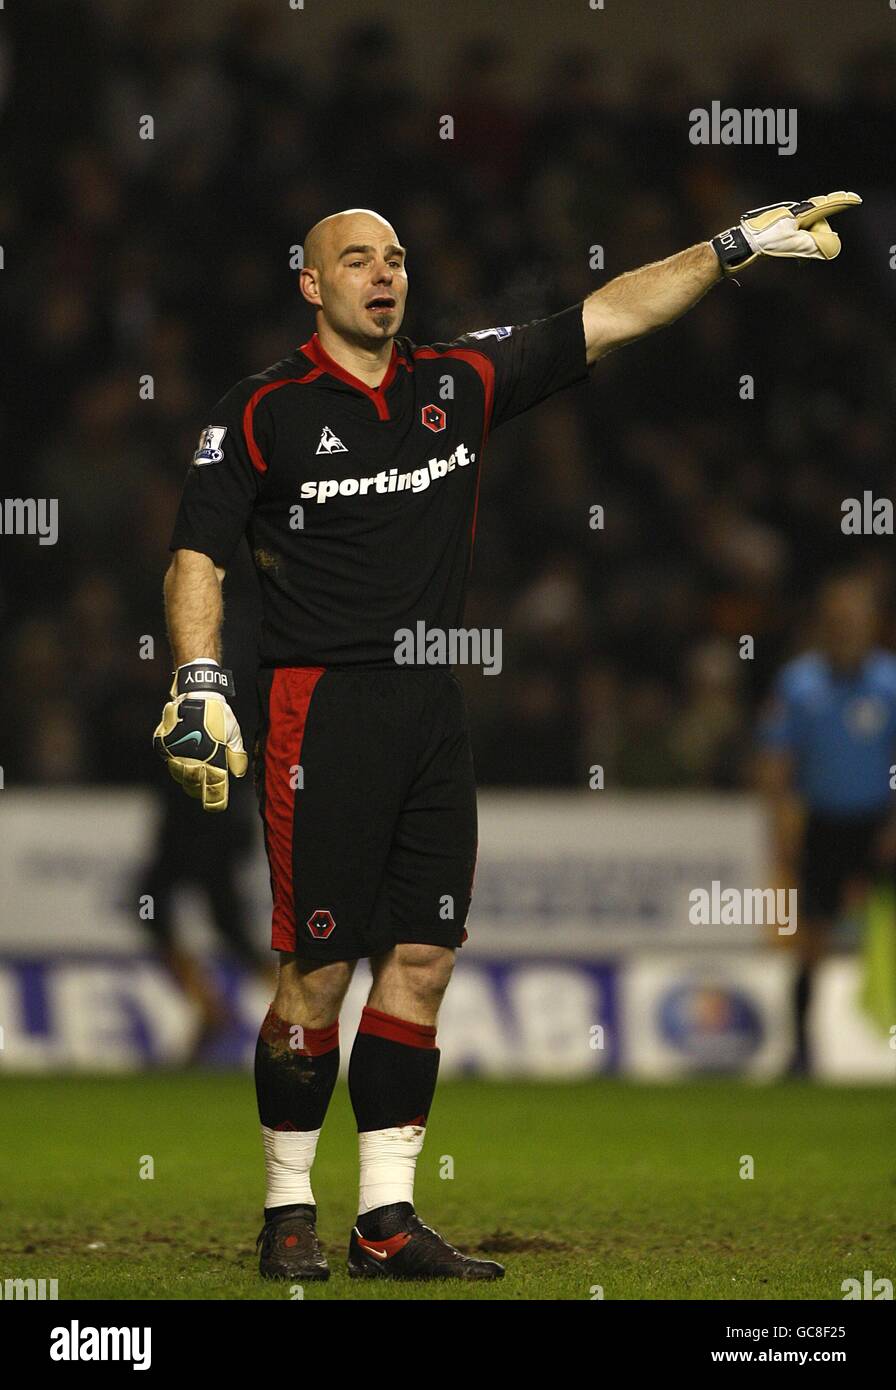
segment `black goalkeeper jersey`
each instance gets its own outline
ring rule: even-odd
[[[483,452],[490,430],[588,374],[581,303],[561,313],[524,325],[471,332],[449,343],[419,347],[406,338],[395,338],[390,365],[379,388],[368,387],[328,356],[317,335],[265,371],[240,382],[215,407],[187,475],[170,547],[202,552],[226,568],[242,535],[246,533],[261,587],[263,616],[259,655],[262,666],[393,665],[398,629],[451,629],[461,625],[474,536]]]

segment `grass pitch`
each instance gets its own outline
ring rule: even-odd
[[[895,1160],[892,1143],[893,1096],[886,1088],[825,1088],[798,1083],[758,1087],[724,1081],[661,1087],[609,1081],[570,1084],[447,1082],[440,1086],[418,1170],[417,1209],[462,1248],[495,1256],[508,1266],[504,1282],[479,1286],[374,1284],[349,1280],[343,1263],[356,1205],[356,1140],[344,1082],[340,1080],[321,1139],[313,1177],[320,1228],[333,1270],[329,1283],[305,1285],[305,1299],[412,1299],[589,1300],[600,1285],[605,1299],[842,1298],[841,1282],[870,1268],[876,1277],[896,1278]],[[57,1278],[60,1299],[289,1299],[289,1287],[259,1281],[254,1250],[263,1194],[261,1146],[250,1076],[199,1072],[120,1078],[3,1078],[0,1093],[0,1277]],[[754,1160],[754,1178],[740,1177],[747,1154]],[[155,1176],[141,1179],[150,1158]]]

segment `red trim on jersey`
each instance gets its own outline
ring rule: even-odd
[[[317,364],[318,368],[364,394],[373,402],[380,420],[390,419],[389,408],[384,395],[394,380],[399,362],[409,370],[413,370],[404,359],[399,356],[395,343],[392,343],[392,353],[386,373],[378,387],[373,388],[346,370],[328,354],[320,342],[316,331],[312,336],[299,350]]]
[[[273,390],[288,384],[305,384],[315,379],[321,374],[321,370],[317,368],[301,378],[282,378],[266,384],[256,390],[246,403],[243,414],[243,433],[252,464],[257,471],[262,474],[266,473],[268,466],[259,449],[254,434],[254,412],[260,400]]]
[[[472,564],[472,551],[475,539],[479,500],[483,455],[490,430],[494,404],[494,393],[495,373],[494,364],[486,354],[467,348],[451,348],[442,353],[430,348],[420,348],[415,351],[414,358],[433,359],[452,357],[464,361],[474,369],[482,382],[485,397],[484,426],[480,443],[473,516],[471,526],[471,566]]]
[[[369,1034],[409,1046],[424,1049],[435,1049],[436,1028],[426,1025],[421,1025],[397,1018],[365,1005],[362,1011],[358,1034]]]
[[[413,357],[428,360],[449,357],[464,361],[474,369],[482,382],[485,395],[485,421],[483,447],[487,439],[491,424],[494,402],[494,391],[495,371],[494,364],[486,354],[470,348],[451,348],[439,353],[434,348],[417,348]]]
[[[293,882],[293,841],[296,793],[291,786],[291,769],[301,761],[301,752],[309,706],[316,685],[326,667],[279,668],[274,671],[269,700],[268,727],[264,755],[264,815],[273,895],[272,950],[295,951],[296,931]]]

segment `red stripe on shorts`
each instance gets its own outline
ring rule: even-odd
[[[296,768],[300,763],[308,710],[315,687],[326,668],[310,667],[306,668],[279,668],[274,672],[269,699],[268,726],[264,757],[264,815],[273,898],[272,949],[291,952],[296,949],[296,931],[293,882],[294,868],[293,844],[296,809],[296,792],[292,785]]]

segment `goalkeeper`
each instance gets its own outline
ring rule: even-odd
[[[714,239],[619,277],[569,309],[529,324],[478,329],[448,343],[420,346],[400,334],[408,290],[406,252],[390,224],[373,211],[354,209],[322,219],[306,236],[298,287],[315,314],[316,332],[273,366],[239,383],[216,406],[188,470],[164,588],[175,675],[154,743],[176,781],[210,813],[227,809],[229,775],[244,776],[248,761],[231,707],[233,683],[220,649],[223,577],[242,535],[248,537],[263,597],[258,688],[261,722],[254,763],[273,893],[272,944],[280,959],[277,990],[257,1041],[255,1078],[267,1170],[264,1224],[259,1238],[261,1275],[297,1281],[328,1278],[310,1179],[317,1143],[339,1068],[339,1014],[357,959],[369,958],[373,979],[349,1062],[348,1083],[359,1134],[360,1182],[357,1222],[349,1237],[348,1270],[356,1278],[496,1280],[502,1266],[461,1253],[416,1216],[413,1180],[438,1073],[437,1016],[466,927],[477,849],[475,783],[463,694],[449,670],[395,660],[400,629],[448,632],[461,626],[476,523],[483,450],[490,431],[586,376],[604,355],[677,319],[725,275],[734,276],[761,256],[830,261],[841,246],[827,219],[861,201],[851,193],[755,209]],[[431,483],[416,490],[405,482],[425,472]]]

